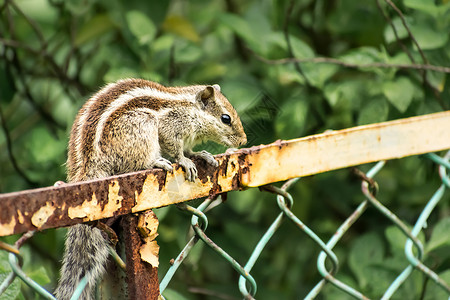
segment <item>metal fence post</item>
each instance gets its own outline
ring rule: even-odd
[[[123,240],[125,245],[126,263],[126,280],[128,287],[128,299],[147,299],[154,300],[159,299],[158,263],[157,254],[152,258],[157,260],[151,264],[143,259],[149,260],[148,255],[153,255],[149,252],[158,248],[156,242],[152,241],[156,236],[156,230],[158,225],[158,221],[153,211],[146,211],[139,215],[131,214],[124,217],[121,222],[123,233]],[[154,249],[148,249],[149,247]]]

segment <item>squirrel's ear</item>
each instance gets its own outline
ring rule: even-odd
[[[199,92],[199,99],[205,107],[207,105],[210,100],[214,98],[214,87],[212,86],[207,86],[207,87]]]
[[[220,92],[221,90],[221,89],[220,85],[216,84],[212,85],[213,88]]]

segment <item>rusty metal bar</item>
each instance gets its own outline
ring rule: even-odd
[[[161,170],[142,171],[93,181],[76,183],[0,195],[0,236],[69,225],[142,211],[228,191],[258,186],[291,178],[310,175],[355,165],[450,149],[450,111],[328,132],[307,137],[244,149],[228,154],[218,155],[219,168],[212,168],[199,159],[195,161],[199,171],[199,178],[193,183],[185,181],[183,171],[179,168],[172,173],[167,173]]]
[[[145,244],[142,237],[136,229],[138,226],[138,217],[133,214],[130,214],[124,218],[121,223],[124,229],[124,242],[127,261],[127,277],[128,295],[129,299],[144,299],[155,300],[159,299],[159,294],[158,265],[153,266],[149,263],[141,259],[142,254],[142,250]],[[158,259],[156,255],[156,260]]]

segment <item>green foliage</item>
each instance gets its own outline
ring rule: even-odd
[[[3,300],[16,299],[20,293],[20,288],[21,284],[20,279],[16,278],[14,280],[9,286],[5,292],[1,295],[0,294],[0,299]],[[2,282],[7,278],[11,271],[11,267],[9,266],[8,259],[8,253],[4,251],[0,251],[0,282]]]
[[[106,83],[125,77],[140,77],[170,85],[186,85],[200,83],[219,83],[241,116],[248,136],[249,146],[366,124],[440,111],[450,106],[450,83],[448,73],[418,70],[406,66],[414,63],[448,67],[450,63],[450,1],[412,0],[395,1],[402,17],[385,1],[364,0],[316,1],[227,1],[49,0],[0,1],[0,181],[0,192],[9,192],[50,185],[65,178],[64,164],[70,127],[79,108],[90,95]],[[409,264],[404,254],[405,236],[375,209],[369,208],[335,248],[341,266],[337,278],[374,298],[380,298],[387,287]],[[284,223],[270,242],[252,272],[258,284],[258,295],[265,299],[295,299],[304,297],[320,279],[315,260],[321,250],[291,223]],[[227,203],[210,212],[208,235],[241,263],[245,263],[257,241],[279,213],[274,196],[253,189],[243,192],[230,193]],[[363,199],[359,184],[346,169],[302,179],[292,190],[294,201],[293,212],[325,240],[331,237],[336,229]],[[413,225],[425,204],[440,184],[434,165],[417,157],[390,162],[376,178],[380,187],[379,200],[407,223]],[[197,245],[165,292],[169,299],[213,299],[214,296],[199,296],[191,287],[239,298],[237,276],[233,269],[205,246]],[[64,230],[49,230],[21,248],[25,259],[24,271],[50,290],[55,286],[62,249]],[[450,284],[449,191],[419,237],[425,244],[425,263]],[[189,218],[171,207],[158,210],[160,219],[161,275],[169,268],[169,260],[176,256],[187,241]],[[449,296],[415,270],[392,299],[438,299]],[[16,279],[0,299],[35,298],[34,293]],[[324,299],[348,299],[348,295],[328,284],[321,294]],[[0,251],[0,283],[10,270],[4,251]],[[225,148],[209,143],[204,148],[215,153],[223,152]],[[10,237],[2,240],[13,243],[16,238]],[[296,58],[297,62],[282,59]]]

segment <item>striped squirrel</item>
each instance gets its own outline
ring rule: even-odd
[[[219,165],[211,154],[205,151],[193,152],[192,148],[199,143],[210,140],[229,147],[238,147],[248,142],[238,114],[221,91],[219,85],[195,85],[183,87],[166,87],[157,83],[140,79],[124,79],[108,85],[92,96],[79,111],[72,127],[68,149],[67,169],[69,182],[82,181],[156,167],[169,171],[173,170],[172,163],[166,158],[171,158],[185,170],[186,180],[193,181],[197,178],[197,168],[189,157],[197,156],[214,166]],[[103,274],[108,257],[108,243],[98,228],[82,224],[78,224],[69,229],[66,240],[60,280],[55,292],[56,297],[61,300],[69,299],[82,278],[87,275],[88,283],[80,299],[91,299],[96,284]]]

